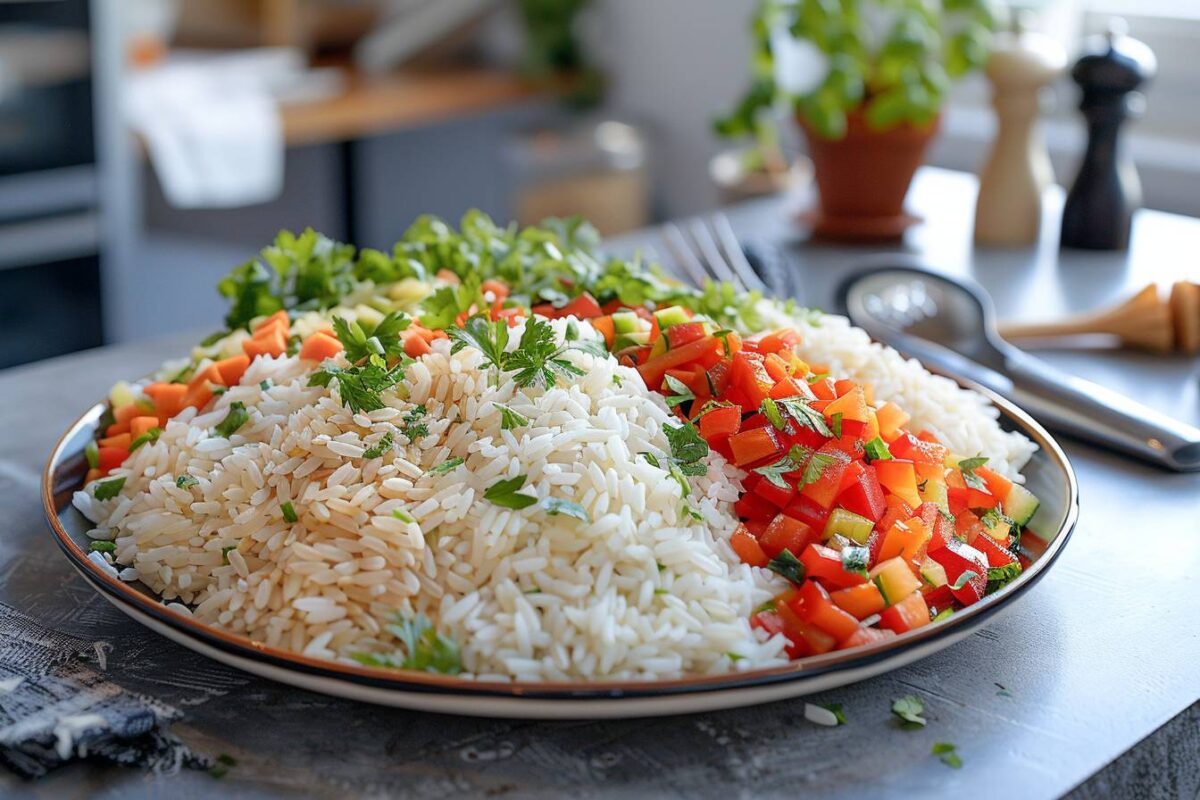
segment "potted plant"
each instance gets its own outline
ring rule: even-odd
[[[832,238],[891,238],[899,236],[914,219],[904,213],[903,203],[911,180],[937,130],[942,104],[952,81],[984,63],[994,22],[987,0],[764,0],[753,18],[754,51],[751,86],[733,112],[716,123],[718,133],[725,136],[759,135],[773,108],[792,110],[808,144],[820,198],[814,222],[814,233]]]

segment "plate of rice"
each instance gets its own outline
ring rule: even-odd
[[[218,284],[230,306],[221,329],[148,377],[114,376],[114,388],[67,431],[50,456],[42,488],[50,530],[73,565],[107,600],[150,629],[233,667],[311,690],[406,708],[486,716],[588,718],[670,714],[753,704],[825,690],[895,669],[959,641],[1026,592],[1052,564],[1073,530],[1078,506],[1075,477],[1061,449],[1037,423],[999,396],[931,373],[836,317],[717,283],[689,286],[652,264],[598,255],[595,232],[577,219],[518,230],[471,211],[457,228],[431,216],[417,220],[390,252],[353,248],[309,231],[285,234]]]

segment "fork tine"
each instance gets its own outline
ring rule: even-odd
[[[686,273],[686,277],[698,286],[702,285],[707,275],[705,268],[701,262],[696,256],[683,233],[675,223],[667,222],[661,229],[661,234],[667,249],[671,252],[676,264]]]
[[[743,250],[726,215],[719,212],[710,217],[710,223],[725,253],[727,260],[734,272],[738,274],[746,288],[759,291],[764,291],[768,288],[746,258]]]
[[[717,280],[732,283],[736,288],[744,290],[745,287],[727,263],[715,239],[703,220],[699,218],[694,218],[688,222],[688,229],[701,257],[701,260],[711,277]]]

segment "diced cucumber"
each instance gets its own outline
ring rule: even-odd
[[[823,539],[827,540],[838,534],[861,545],[866,545],[875,524],[869,519],[841,508],[835,508],[829,517],[823,533]]]
[[[684,308],[680,306],[672,306],[655,311],[655,316],[658,322],[660,329],[665,329],[674,325],[685,323],[691,321],[691,317],[688,311]]]
[[[944,482],[936,482],[931,479],[926,481],[924,489],[919,489],[919,493],[923,502],[931,502],[938,506],[944,513],[949,514],[947,487]]]
[[[612,320],[615,334],[625,334],[637,332],[644,330],[649,331],[650,328],[649,323],[643,320],[634,312],[623,311],[612,314]]]
[[[1006,545],[1008,542],[1013,531],[1013,524],[1007,517],[1001,514],[989,512],[980,518],[982,524],[986,533],[993,539]]]
[[[1019,484],[1014,484],[1002,504],[1003,513],[1018,526],[1023,527],[1027,525],[1033,517],[1040,506],[1040,502],[1036,496]]]
[[[941,564],[926,556],[921,566],[920,571],[921,578],[929,587],[936,588],[942,586],[948,583],[947,575],[944,568]]]
[[[648,330],[644,331],[637,331],[626,333],[619,333],[615,335],[613,350],[618,351],[631,347],[639,347],[649,344],[650,340],[651,332]]]
[[[360,303],[355,306],[354,310],[356,317],[356,321],[363,327],[373,328],[379,324],[385,316],[377,310],[365,304]]]

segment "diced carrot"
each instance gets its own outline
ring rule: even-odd
[[[265,355],[280,356],[287,352],[287,334],[279,328],[274,328],[267,335],[257,336],[243,342],[243,349],[245,354],[252,359],[256,357]]]
[[[104,476],[106,473],[98,468],[93,468],[88,470],[85,477],[85,484]]]
[[[730,540],[730,544],[732,548],[742,561],[753,566],[766,567],[769,560],[760,544],[744,525],[739,525],[738,529],[734,532]]]
[[[335,356],[344,349],[340,341],[334,337],[322,332],[317,332],[304,341],[299,352],[299,358],[316,361],[322,361]]]
[[[211,366],[216,369],[221,378],[221,384],[231,387],[237,385],[250,363],[249,357],[245,355],[237,355],[216,362]]]
[[[183,384],[164,384],[155,393],[155,410],[161,422],[172,417],[181,411],[184,406],[184,399],[189,388]]]
[[[878,587],[872,581],[837,590],[830,593],[830,598],[835,605],[859,619],[863,619],[884,609],[886,603]]]
[[[132,442],[132,437],[130,433],[124,433],[116,436],[100,439],[98,443],[99,447],[105,447],[128,450]]]
[[[136,403],[131,403],[112,410],[116,423],[128,423],[131,419],[144,413],[144,409],[138,407]]]
[[[508,296],[510,291],[508,286],[500,281],[493,279],[487,279],[482,282],[481,287],[481,291],[485,293],[492,292],[495,302],[503,302]]]
[[[158,416],[139,416],[131,420],[130,425],[130,434],[133,440],[142,436],[152,429],[158,426]]]
[[[287,312],[283,310],[279,310],[266,318],[253,329],[255,333],[267,327],[281,323],[286,330],[290,325],[289,318]]]
[[[211,364],[203,370],[198,370],[188,383],[188,391],[207,382],[217,385],[224,385],[219,371],[214,364]]]
[[[404,346],[405,352],[409,357],[416,358],[432,352],[431,344],[416,332],[404,331],[401,336]]]
[[[615,328],[611,316],[602,316],[589,320],[592,326],[603,335],[607,347],[611,349],[615,338]]]
[[[184,399],[184,406],[200,409],[207,405],[214,395],[211,383],[204,382],[196,386],[189,388],[188,392]]]
[[[123,423],[115,423],[107,427],[105,433],[106,438],[129,432],[129,425],[128,421]]]

